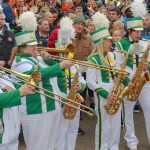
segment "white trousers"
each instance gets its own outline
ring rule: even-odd
[[[46,113],[41,114],[29,115],[21,114],[21,122],[22,124],[24,137],[26,145],[26,150],[54,150],[54,148],[57,132],[59,120],[60,114],[60,108],[57,109]]]
[[[95,102],[95,106],[96,114],[98,118],[98,121],[96,125],[95,136],[95,150],[119,150],[120,135],[121,125],[121,107],[119,107],[119,109],[117,113],[113,115],[109,115],[106,111],[104,107],[107,103],[107,100],[100,96],[100,98],[99,100],[96,93],[94,93]],[[115,83],[111,82],[113,83],[102,83],[101,87],[102,87],[108,91],[112,90],[113,84]]]
[[[136,145],[138,144],[138,140],[135,135],[134,125],[133,116],[133,109],[135,105],[136,101],[134,102],[129,101],[126,96],[124,100],[125,117],[125,131],[126,129],[125,137],[128,146]],[[146,83],[143,88],[138,98],[138,99],[143,110],[146,126],[147,133],[149,142],[150,144],[150,116],[149,118],[150,110],[150,84],[148,83]]]
[[[12,142],[7,144],[0,144],[0,150],[18,150],[18,146],[19,142],[17,140],[16,142]]]
[[[77,111],[76,116],[71,120],[65,119],[63,115],[63,108],[61,111],[59,123],[57,137],[56,141],[55,150],[74,150],[75,148],[76,140],[78,132],[79,124],[80,115],[80,111]]]

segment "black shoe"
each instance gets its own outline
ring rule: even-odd
[[[93,102],[91,105],[90,103],[90,108],[95,109],[95,104]]]
[[[78,131],[78,135],[85,135],[85,132],[79,127]]]
[[[138,113],[140,109],[139,105],[135,105],[134,108],[133,112],[134,111],[136,113]]]

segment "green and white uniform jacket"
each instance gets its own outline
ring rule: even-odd
[[[59,75],[57,79],[58,81],[58,86],[60,90],[62,96],[67,97],[68,94],[70,90],[69,89],[69,85],[71,86],[72,81],[73,81],[75,73],[76,73],[78,68],[79,68],[79,65],[76,65],[76,64],[72,66],[68,69],[64,69],[61,74],[62,75]],[[79,75],[78,80],[82,88],[82,90],[78,92],[80,92],[80,93],[85,89],[86,83],[82,75],[81,74],[80,72]]]
[[[136,65],[136,57],[135,53],[134,55],[132,55],[128,53],[128,57],[125,70],[129,72],[130,73],[129,77],[125,77],[125,79],[123,83],[125,85],[127,85],[133,77],[137,68]],[[116,47],[115,49],[118,50],[126,50],[124,51],[129,52],[131,45],[132,47],[133,41],[132,43],[130,38],[123,38],[123,39],[115,43]],[[116,56],[116,64],[118,68],[120,68],[122,63],[123,63],[124,55],[123,53],[115,52]],[[140,63],[140,59],[142,56],[144,51],[148,45],[148,43],[149,42],[140,40],[138,43],[143,46],[143,50],[139,55],[139,61]],[[147,60],[150,66],[150,55],[149,55]]]
[[[26,74],[30,75],[33,73],[36,66],[39,60],[39,62],[38,71],[41,73],[42,81],[38,83],[38,86],[43,87],[43,88],[48,90],[57,94],[59,94],[59,89],[57,85],[57,80],[56,76],[58,76],[61,72],[60,64],[59,63],[52,65],[53,63],[53,61],[44,61],[41,57],[37,57],[37,59],[36,59],[29,54],[17,54],[14,61],[13,62],[12,66],[12,70]],[[49,98],[37,93],[33,94],[22,97],[21,102],[20,110],[25,114],[38,114],[48,112],[56,109],[60,107],[58,102],[50,98]],[[59,98],[53,95],[54,94],[45,93],[46,94],[47,94],[58,99]],[[48,64],[49,62],[51,66],[46,65]],[[44,93],[42,90],[38,90],[43,93]]]
[[[98,69],[94,68],[88,68],[87,71],[87,79],[86,81],[89,88],[94,91],[99,95],[106,99],[109,93],[105,88],[104,90],[101,84],[102,82],[107,83],[109,83],[113,81],[111,77],[111,75],[109,71],[107,70]],[[99,54],[91,54],[88,58],[89,61],[95,64],[106,66],[108,66],[107,58],[106,57],[108,56],[105,56],[106,61],[106,65],[102,64],[102,62],[99,56]],[[110,65],[113,67],[114,61],[115,63],[115,57],[114,53],[110,52],[111,60],[113,61],[109,61]]]
[[[20,130],[19,112],[19,107],[16,105],[20,105],[21,103],[20,91],[18,90],[14,90],[10,92],[3,92],[0,88],[0,144],[5,144],[18,141],[18,137]],[[0,78],[0,87],[3,88],[7,85],[8,86],[9,86],[13,89],[15,89],[14,85],[9,81],[8,81],[2,78]],[[5,76],[3,77],[9,80],[11,79],[6,75],[3,75]]]

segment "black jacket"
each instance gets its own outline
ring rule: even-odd
[[[8,66],[8,61],[10,57],[11,53],[13,47],[16,46],[16,43],[14,35],[11,31],[8,30],[6,24],[4,27],[4,31],[3,31],[1,35],[0,33],[0,60],[2,60],[6,62],[5,66],[4,67],[10,68],[9,64]]]

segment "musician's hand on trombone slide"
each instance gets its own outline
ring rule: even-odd
[[[65,60],[60,63],[61,69],[62,69],[68,68],[75,64],[75,61],[71,61],[73,60],[69,61],[71,60]]]
[[[41,55],[44,61],[45,60],[50,60],[51,58],[49,53],[48,52],[44,52],[43,55]]]
[[[26,83],[25,84],[21,86],[19,90],[20,90],[20,95],[23,96],[30,94],[34,94],[35,93],[34,90],[36,88]]]

